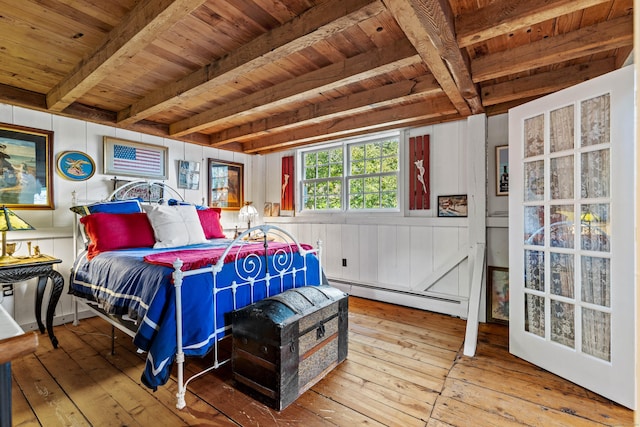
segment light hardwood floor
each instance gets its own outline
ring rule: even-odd
[[[191,383],[187,397],[187,410],[176,410],[174,397],[177,387],[173,380],[155,393],[139,384],[143,361],[126,335],[117,332],[116,355],[110,355],[110,325],[98,318],[83,320],[79,326],[65,325],[55,327],[61,348],[54,350],[44,335],[37,352],[13,362],[13,426],[173,426],[186,425],[209,426],[378,426],[382,425],[405,426],[633,426],[633,412],[517,358],[507,353],[508,329],[501,325],[481,325],[477,355],[471,359],[462,355],[465,321],[447,316],[350,297],[349,353],[347,360],[282,412],[272,410],[234,389],[229,367],[223,368]]]

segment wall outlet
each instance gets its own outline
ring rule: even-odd
[[[347,260],[348,259],[344,258],[342,260],[342,266],[345,267],[347,266]]]

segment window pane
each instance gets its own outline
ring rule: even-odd
[[[385,156],[397,156],[398,152],[398,142],[396,141],[386,141],[382,143],[382,155]]]
[[[364,158],[364,146],[360,145],[356,145],[358,146],[351,146],[350,149],[350,156],[352,160],[352,161],[357,160],[363,160]]]
[[[395,192],[384,192],[380,194],[382,198],[381,205],[382,208],[396,208],[397,206],[397,193]]]
[[[338,163],[340,164],[331,164],[330,167],[330,176],[333,177],[342,177],[343,173],[343,167],[342,163]]]
[[[364,198],[362,194],[351,194],[350,197],[349,203],[349,207],[353,209],[363,209],[364,207]]]
[[[379,187],[379,181],[380,181],[378,177],[374,177],[372,178],[365,178],[364,181],[364,188],[366,193],[378,192],[380,188]]]
[[[398,159],[397,157],[394,157],[390,158],[384,158],[382,161],[382,171],[383,173],[388,172],[394,172],[398,171]]]
[[[304,202],[304,208],[307,209],[314,209],[314,207],[315,199],[311,197],[305,197]]]
[[[326,151],[322,151],[317,153],[318,158],[317,163],[320,165],[327,165],[329,162],[329,153]]]
[[[368,158],[373,158],[380,157],[381,153],[380,146],[378,143],[368,143],[370,144],[366,144],[365,149],[367,159]]]
[[[330,152],[330,162],[333,163],[338,163],[342,164],[343,159],[342,150],[340,147],[339,149],[335,149]]]
[[[364,165],[364,161],[356,161],[351,163],[351,175],[361,175],[365,173]]]
[[[316,177],[316,170],[314,165],[313,167],[307,168],[305,170],[305,179],[315,179]]]
[[[366,194],[365,197],[365,208],[370,209],[374,209],[380,207],[380,195],[376,193],[377,194]]]
[[[362,193],[364,188],[364,180],[362,179],[351,179],[349,182],[349,193],[351,194]]]
[[[305,166],[306,167],[310,167],[314,168],[317,160],[317,156],[316,153],[306,153],[304,156],[305,162],[304,160]]]
[[[365,164],[367,174],[372,174],[379,173],[381,170],[381,164],[380,166],[381,161],[378,159],[368,159]]]
[[[381,190],[384,191],[392,191],[397,192],[397,176],[393,175],[394,176],[385,176],[381,178]]]
[[[332,209],[340,209],[341,207],[341,200],[339,196],[329,196],[328,199],[329,208]]]
[[[333,180],[327,182],[328,193],[335,196],[335,195],[340,196],[341,194],[341,181]]]

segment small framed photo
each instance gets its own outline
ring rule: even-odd
[[[178,188],[186,189],[199,190],[200,174],[200,163],[195,161],[189,161],[179,160]]]
[[[467,195],[449,195],[447,196],[438,196],[438,209],[437,213],[438,217],[468,217],[468,212]]]
[[[136,142],[105,136],[103,137],[104,156],[104,174],[109,174],[129,176],[161,180],[168,180],[168,148],[166,147]]]
[[[265,202],[264,206],[263,215],[264,217],[268,217],[271,216],[272,207],[272,203],[270,202]]]
[[[509,274],[507,268],[488,266],[487,291],[487,322],[494,323],[508,324],[509,320]]]
[[[276,216],[280,216],[280,203],[278,203],[274,202],[273,204],[272,202],[271,216],[278,217]]]
[[[496,149],[496,196],[507,196],[509,191],[509,161],[508,146],[497,146]]]

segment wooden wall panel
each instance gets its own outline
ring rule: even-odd
[[[282,158],[282,169],[281,192],[281,210],[294,211],[294,191],[295,187],[294,160],[294,156],[286,156]]]
[[[410,210],[423,210],[430,209],[430,139],[429,135],[409,137],[409,168],[410,172],[409,181],[409,190],[408,194]]]

